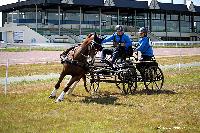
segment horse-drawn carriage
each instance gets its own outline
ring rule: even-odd
[[[144,84],[144,88],[148,90],[152,90],[156,91],[161,89],[163,85],[164,81],[164,76],[162,71],[159,67],[158,64],[155,59],[154,59],[150,61],[137,61],[138,55],[137,53],[135,58],[135,56],[134,56],[126,58],[126,60],[121,59],[121,58],[117,59],[117,60],[114,65],[110,63],[110,59],[108,58],[103,61],[103,63],[97,56],[92,64],[90,64],[90,68],[86,76],[86,83],[84,86],[87,92],[97,92],[99,88],[100,83],[102,82],[111,83],[115,83],[117,87],[118,88],[125,94],[132,94],[136,91],[138,84],[138,82],[143,82]]]
[[[103,62],[98,61],[98,58],[95,57],[96,53],[102,49],[101,44],[101,38],[98,38],[96,34],[89,34],[85,41],[79,45],[75,47],[71,48],[67,50],[61,54],[62,63],[63,65],[63,69],[53,91],[50,94],[49,98],[56,98],[56,93],[59,88],[62,81],[66,75],[72,75],[65,87],[63,91],[60,95],[56,100],[56,102],[64,101],[64,95],[74,88],[79,80],[82,78],[84,83],[84,86],[87,92],[98,92],[100,82],[115,83],[118,88],[125,94],[129,94],[129,93],[133,94],[137,87],[137,82],[144,82],[145,88],[148,90],[152,89],[153,90],[159,90],[163,87],[164,77],[162,72],[155,60],[147,62],[134,62],[130,57],[127,59],[118,59],[115,63],[115,68],[110,62],[108,58]]]

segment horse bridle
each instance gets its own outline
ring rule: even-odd
[[[93,40],[90,45],[89,44],[87,49],[88,51],[87,55],[83,55],[85,54],[81,53],[82,56],[87,57],[89,57],[87,56],[91,54],[89,53],[93,50],[95,50],[95,55],[97,52],[97,51],[94,45],[95,45],[96,42]]]

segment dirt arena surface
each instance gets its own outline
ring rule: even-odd
[[[0,52],[0,65],[5,65],[8,60],[9,60],[9,64],[21,64],[28,63],[26,64],[42,63],[60,61],[60,53],[61,55],[62,51],[30,51],[28,52]],[[168,56],[185,56],[200,55],[200,48],[154,48],[154,51],[155,57]]]

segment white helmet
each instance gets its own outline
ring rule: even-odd
[[[122,25],[117,25],[115,28],[115,29],[117,32],[121,32],[125,30],[124,29]]]
[[[147,33],[148,31],[148,29],[144,27],[142,27],[140,28],[138,33]]]

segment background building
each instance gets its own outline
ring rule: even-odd
[[[85,35],[95,31],[101,35],[108,35],[112,33],[115,26],[118,24],[124,25],[128,34],[129,34],[135,42],[138,38],[137,31],[139,27],[147,27],[151,32],[148,34],[153,41],[163,40],[178,41],[189,40],[193,41],[200,40],[200,6],[197,6],[190,2],[188,7],[184,1],[184,4],[174,4],[173,0],[169,3],[163,3],[153,0],[148,5],[148,1],[124,0],[28,0],[6,5],[0,7],[0,11],[2,12],[2,23],[3,27],[0,30],[2,33],[2,39],[7,42],[11,43],[16,42],[34,43],[41,42],[68,42],[72,43],[81,42]]]

